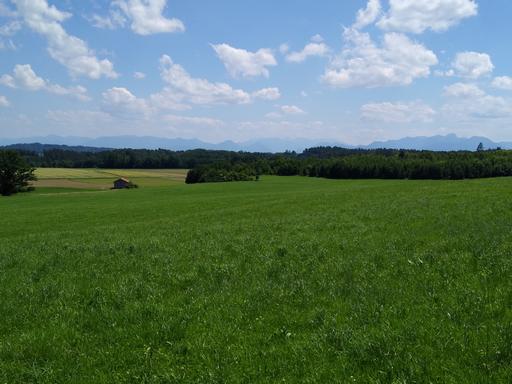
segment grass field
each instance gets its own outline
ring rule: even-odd
[[[114,180],[121,177],[127,178],[141,187],[167,186],[183,184],[187,171],[170,169],[162,170],[131,170],[109,169],[79,169],[57,168],[40,168],[36,170],[36,174],[38,181],[34,183],[39,193],[46,193],[67,192],[75,190],[106,190],[112,187]]]
[[[101,191],[82,193],[26,194],[0,200],[0,383],[476,383],[511,383],[512,379],[512,184],[511,178],[464,181],[351,181],[298,178],[263,177],[260,182],[199,185],[154,186],[127,191]]]

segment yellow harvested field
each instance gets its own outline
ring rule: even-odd
[[[111,188],[114,180],[121,177],[129,179],[141,187],[152,186],[170,186],[179,184],[183,184],[188,170],[176,169],[160,169],[156,170],[148,169],[141,170],[133,169],[128,170],[118,169],[85,169],[63,168],[38,168],[35,173],[38,179],[34,184],[36,187],[43,188],[89,189],[102,190]]]

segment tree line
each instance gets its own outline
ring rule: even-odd
[[[245,163],[270,158],[274,155],[268,154],[206,150],[201,149],[184,151],[129,149],[108,150],[99,152],[91,152],[57,149],[52,149],[41,152],[37,152],[22,150],[18,150],[32,167],[61,168],[96,168],[137,169],[190,169],[201,165],[225,162],[232,163]]]
[[[289,152],[275,154],[238,152],[199,149],[186,151],[121,149],[96,152],[79,151],[60,149],[52,149],[41,152],[18,151],[30,167],[100,168],[145,169],[163,169],[167,168],[190,169],[187,182],[192,183],[255,180],[261,175],[273,175],[290,176],[297,175],[338,179],[361,179],[365,178],[388,179],[456,179],[512,176],[512,151],[502,150],[489,150],[444,152],[382,149],[373,150],[332,147],[316,147],[305,150],[301,153]]]
[[[262,174],[286,176],[292,176],[296,175],[334,179],[445,179],[452,180],[512,176],[512,151],[495,150],[491,151],[465,152],[400,151],[396,150],[365,151],[347,152],[339,153],[331,148],[324,150],[319,147],[312,151],[308,151],[299,156],[281,156],[251,163],[244,163],[243,174],[255,176]],[[194,175],[190,182],[207,182],[224,180],[212,180],[212,177],[202,178],[201,173],[208,174],[214,167],[217,171],[221,166],[217,164],[209,166],[204,166],[191,170]],[[233,164],[225,164],[223,169],[234,172]]]

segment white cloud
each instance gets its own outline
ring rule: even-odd
[[[290,48],[288,44],[284,43],[279,46],[279,52],[284,55],[285,54],[289,52],[290,50]]]
[[[414,33],[422,33],[429,29],[436,32],[443,32],[456,25],[463,19],[477,15],[478,11],[478,6],[475,0],[389,0],[390,7],[389,11],[378,21],[377,26],[386,30]]]
[[[471,119],[496,119],[512,117],[512,100],[487,94],[487,93],[475,85],[471,84],[466,84],[458,83],[445,88],[445,96],[449,97],[448,102],[443,106],[443,110],[447,118],[463,121],[467,121]]]
[[[282,113],[289,115],[300,115],[305,114],[305,111],[304,111],[300,108],[294,105],[284,105],[279,109],[283,112]]]
[[[312,42],[306,45],[301,51],[297,52],[291,52],[286,56],[286,60],[289,62],[299,63],[305,61],[307,58],[316,56],[321,57],[326,56],[330,52],[330,48],[324,43],[321,41],[323,40],[320,35],[317,35],[312,37]]]
[[[51,93],[59,95],[67,95],[75,97],[80,100],[85,101],[91,100],[87,94],[87,90],[84,86],[65,87],[55,84],[47,84],[46,90]]]
[[[249,104],[252,100],[252,95],[243,90],[235,89],[225,83],[213,83],[205,79],[193,78],[181,65],[175,64],[169,56],[165,55],[160,59],[161,69],[161,76],[169,86],[163,92],[172,97],[174,102],[179,103],[183,102],[201,105],[228,104]],[[257,91],[254,93],[262,92],[262,94],[269,91]]]
[[[133,77],[138,80],[142,80],[142,79],[146,78],[146,74],[141,72],[134,72]]]
[[[364,9],[360,9],[357,14],[357,19],[352,28],[360,29],[374,23],[380,15],[382,11],[382,7],[380,1],[381,0],[368,0],[367,7]]]
[[[347,28],[344,33],[344,39],[346,43],[346,47],[342,52],[330,65],[326,70],[323,79],[329,85],[340,88],[361,87],[370,88],[388,86],[401,86],[410,84],[416,79],[430,76],[430,67],[438,63],[436,55],[419,43],[413,41],[403,34],[393,33],[388,33],[384,35],[382,46],[377,46],[372,40],[369,34],[358,31],[352,28]]]
[[[0,85],[3,85],[12,88],[16,88],[16,84],[15,80],[11,75],[5,74],[0,77]]]
[[[113,87],[102,93],[103,101],[103,110],[109,113],[120,117],[129,118],[140,116],[148,117],[152,111],[146,100],[138,98],[127,89],[122,87]]]
[[[165,87],[164,89],[157,93],[150,95],[148,102],[158,110],[164,110],[183,111],[191,109],[190,105],[186,104],[185,100],[185,96],[177,91],[171,87]]]
[[[259,99],[264,100],[275,100],[281,96],[278,88],[266,88],[250,93],[243,90],[233,89],[230,85],[223,83],[212,83],[205,79],[193,78],[182,66],[175,64],[169,56],[163,55],[160,60],[161,77],[167,84],[162,91],[150,95],[147,99],[137,97],[126,88],[118,87],[111,88],[103,93],[103,111],[125,117],[132,116],[142,116],[146,118],[170,110],[181,111],[191,109],[191,104],[200,105],[247,104]]]
[[[306,114],[306,112],[300,108],[294,105],[284,105],[280,106],[275,106],[278,107],[280,112],[271,112],[266,114],[264,118],[272,120],[282,119],[287,115],[291,116],[293,115],[297,116]]]
[[[444,94],[449,97],[468,98],[478,97],[485,95],[485,92],[476,85],[475,84],[461,83],[455,83],[444,88]]]
[[[278,88],[266,88],[252,93],[252,97],[255,99],[268,100],[276,100],[280,98],[281,94]]]
[[[227,44],[220,44],[216,45],[211,45],[218,57],[223,63],[230,75],[235,78],[240,77],[256,77],[260,76],[269,77],[269,71],[267,67],[277,65],[277,62],[271,50],[269,49],[261,49],[255,52],[250,52],[244,49],[234,48]]]
[[[220,120],[212,118],[206,117],[194,117],[174,115],[166,115],[161,119],[167,122],[178,125],[196,125],[203,126],[216,127],[223,126],[224,122]]]
[[[61,23],[72,16],[69,13],[60,11],[53,5],[48,5],[47,0],[12,0],[25,23],[29,28],[45,37],[48,42],[48,51],[51,57],[66,67],[73,76],[86,76],[93,79],[97,79],[101,77],[116,78],[117,75],[113,68],[113,64],[108,60],[99,60],[88,46],[86,42],[74,36],[68,34],[62,26]]]
[[[21,24],[19,21],[15,20],[1,26],[0,27],[0,36],[9,37],[15,35],[21,28]]]
[[[361,116],[364,120],[379,121],[390,123],[401,123],[424,122],[431,122],[436,113],[431,107],[419,101],[415,101],[413,102],[399,102],[393,103],[389,102],[377,103],[369,103],[362,106],[360,110]]]
[[[443,108],[443,110],[449,118],[453,118],[461,120],[467,120],[470,118],[487,119],[512,118],[512,103],[510,100],[500,97],[485,94],[484,96],[468,100],[463,100],[446,104]]]
[[[499,77],[495,77],[491,85],[495,88],[505,90],[512,90],[512,77],[506,76],[503,76]]]
[[[5,96],[0,95],[0,107],[8,107],[10,106],[10,102],[8,100]]]
[[[15,65],[12,75],[5,74],[0,77],[0,84],[12,88],[19,88],[34,91],[38,91],[42,90],[59,95],[67,95],[72,96],[80,100],[85,101],[90,99],[87,95],[87,89],[81,86],[71,87],[67,88],[57,84],[54,84],[38,76],[34,71],[30,65],[26,64],[27,65]]]
[[[494,70],[494,66],[489,55],[485,53],[471,52],[462,52],[457,54],[452,64],[453,69],[452,73],[456,76],[467,78],[474,79],[490,74]]]
[[[317,35],[312,36],[310,40],[315,43],[320,43],[324,41],[324,38],[319,34],[315,34]]]
[[[46,81],[35,74],[30,65],[16,65],[14,69],[14,77],[19,87],[34,91],[42,89],[46,87]]]
[[[118,7],[131,21],[131,28],[136,34],[143,35],[149,35],[159,33],[168,33],[181,32],[185,31],[185,27],[182,21],[175,18],[169,19],[162,15],[168,0],[114,0],[113,5]],[[117,25],[122,24],[118,15]],[[115,21],[111,16],[116,14],[111,12],[110,20]]]
[[[21,23],[15,19],[14,21],[10,21],[5,24],[0,26],[0,50],[16,50],[17,48],[14,42],[9,38],[16,34],[21,28]],[[1,14],[1,8],[0,10],[0,16]],[[0,5],[1,7],[1,2]]]
[[[126,25],[127,20],[119,10],[115,9],[111,9],[109,16],[103,16],[95,14],[91,16],[86,18],[94,27],[102,29],[108,29],[112,30],[123,27]]]

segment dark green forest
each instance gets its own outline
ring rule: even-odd
[[[441,152],[385,149],[375,150],[351,149],[332,147],[319,147],[308,149],[301,153],[289,152],[274,154],[204,150],[200,149],[185,151],[153,150],[137,150],[129,149],[92,152],[57,149],[51,149],[41,152],[19,151],[32,167],[152,169],[178,168],[191,169],[186,182],[191,183],[254,180],[260,175],[270,175],[291,176],[296,175],[337,179],[458,179],[512,176],[512,151],[502,150]]]

